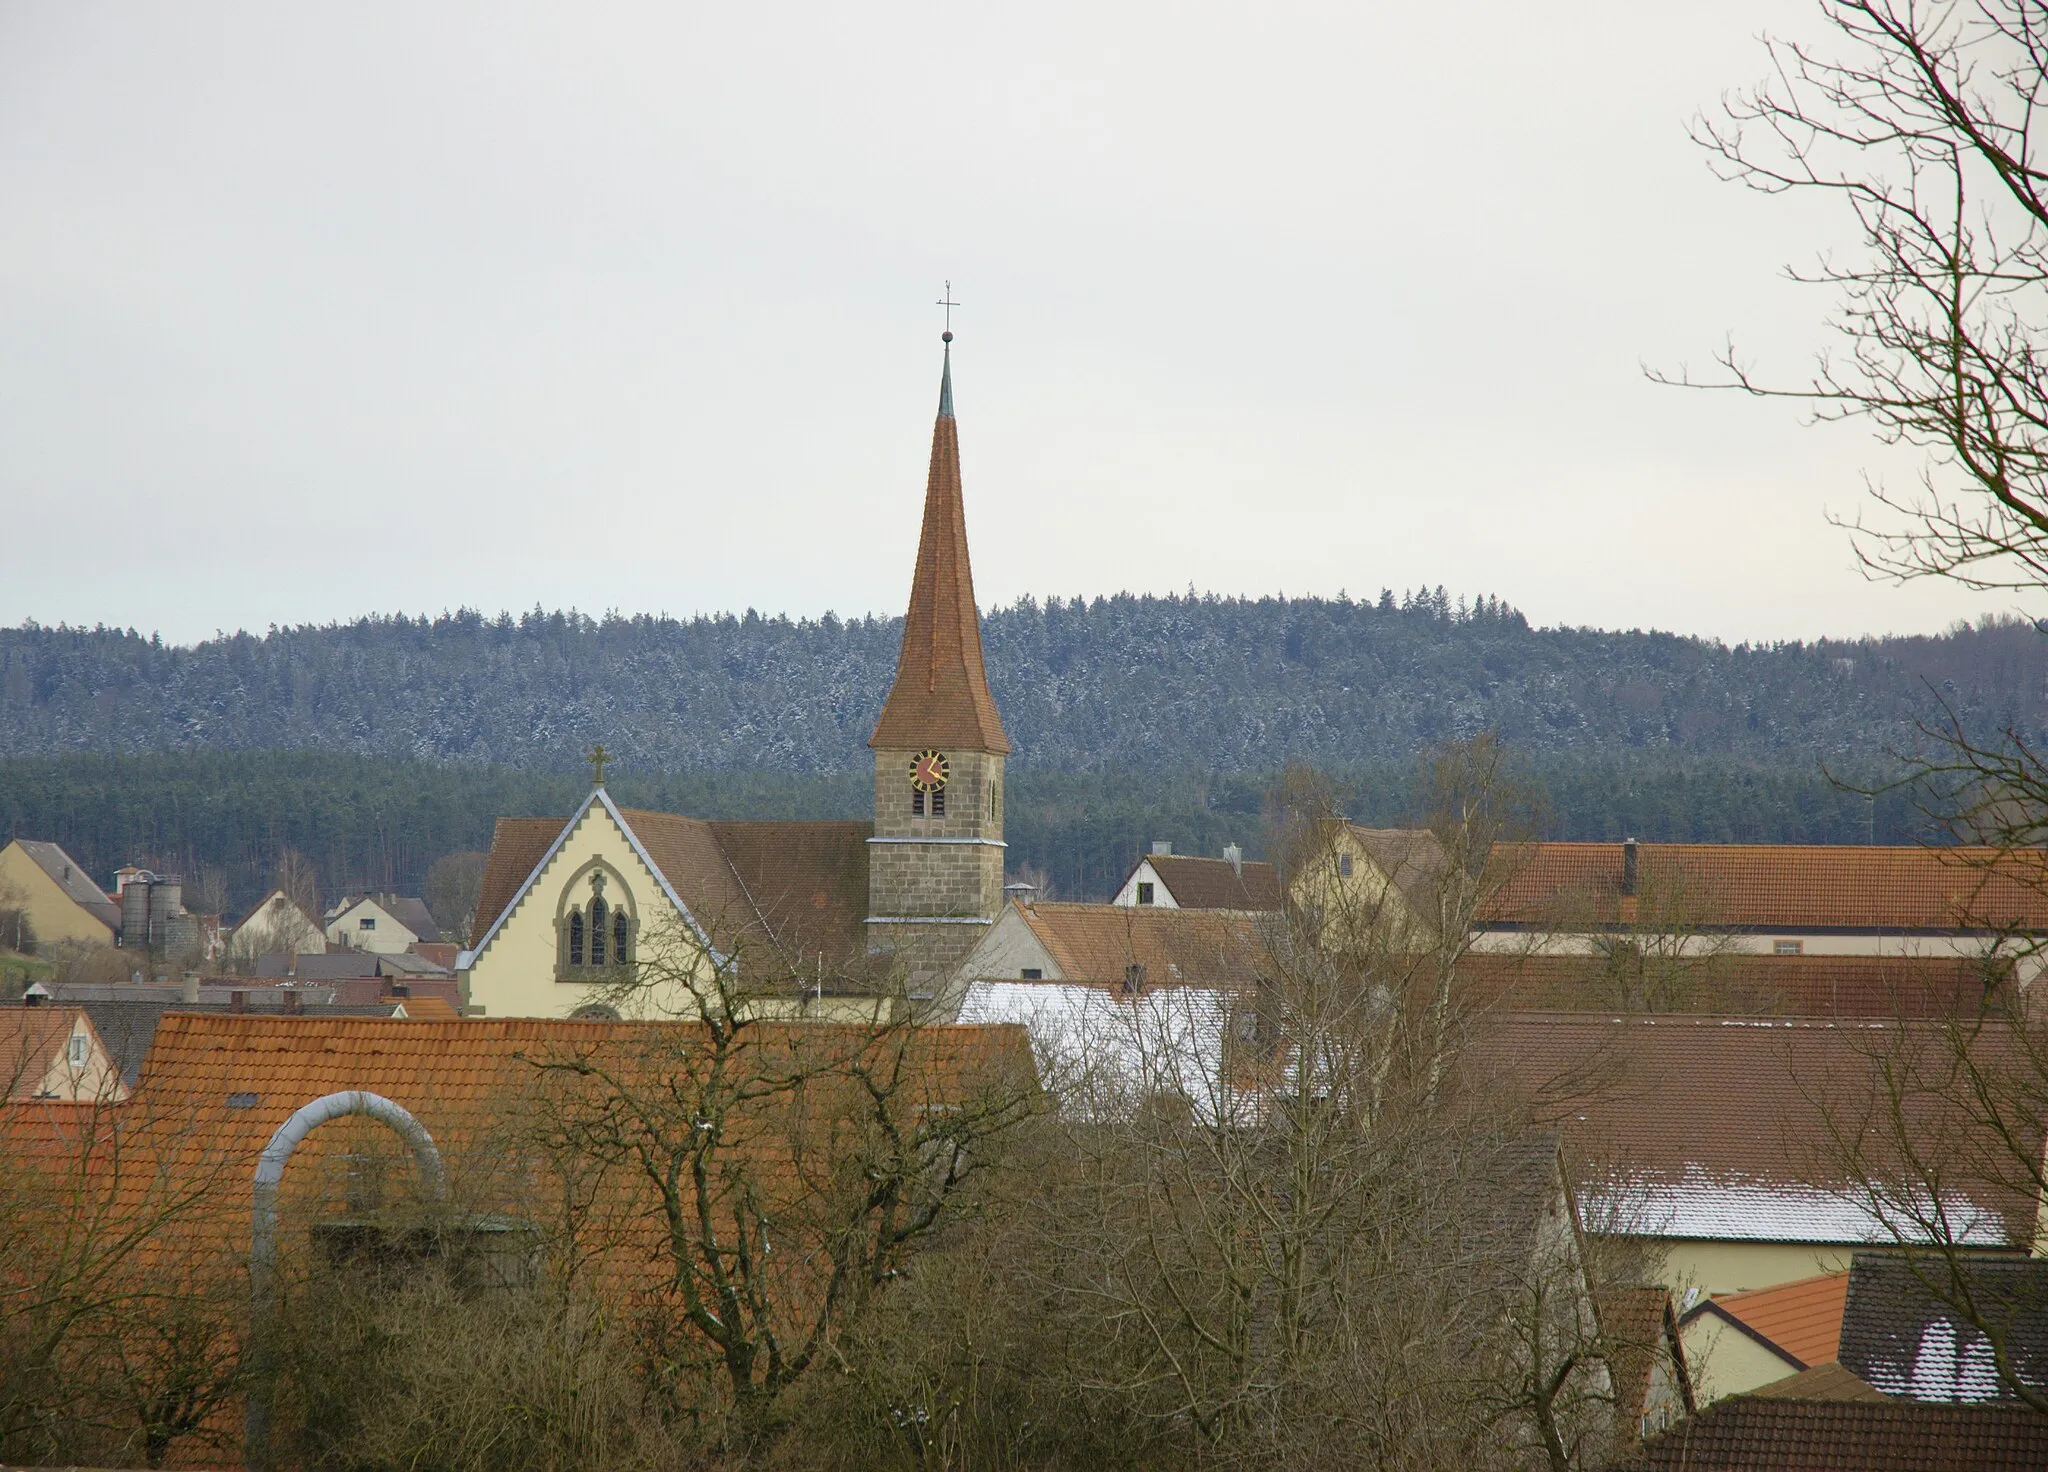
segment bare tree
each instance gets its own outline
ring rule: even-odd
[[[1867,420],[1883,440],[1926,452],[1919,489],[1907,494],[1874,481],[1870,492],[1886,519],[1878,525],[1855,519],[1858,556],[1873,575],[1901,579],[1940,575],[1979,589],[2038,587],[2048,572],[2048,387],[2038,338],[2048,306],[2048,179],[2034,122],[2048,94],[2048,19],[2030,0],[1822,0],[1827,37],[1819,43],[1767,41],[1771,75],[1762,85],[1726,96],[1718,116],[1700,118],[1693,133],[1728,178],[1768,194],[1811,194],[1839,201],[1858,244],[1788,274],[1832,292],[1843,353],[1823,356],[1807,384],[1770,383],[1726,350],[1719,380],[1664,379],[1807,402],[1820,420]]]
[[[239,1386],[238,1338],[247,1282],[216,1241],[190,1229],[212,1211],[225,1162],[203,1154],[168,1169],[165,1152],[200,1128],[204,1121],[155,1116],[148,1102],[9,1105],[6,1121],[9,1167],[0,1180],[0,1376],[0,1455],[37,1460],[140,1455],[154,1467],[184,1438],[224,1447],[216,1415]]]
[[[470,933],[481,890],[486,854],[474,851],[459,851],[445,855],[428,868],[423,886],[422,897],[445,939],[466,941]]]
[[[273,874],[273,887],[282,891],[307,916],[317,918],[322,915],[317,877],[310,861],[295,848],[280,848]]]
[[[738,944],[725,951],[680,921],[644,944],[632,978],[612,993],[618,1010],[658,1020],[586,1048],[567,1044],[531,1060],[548,1084],[544,1129],[551,1152],[628,1180],[647,1210],[615,1225],[628,1234],[652,1224],[661,1286],[642,1301],[639,1323],[644,1350],[660,1369],[653,1390],[669,1415],[707,1417],[741,1455],[763,1456],[783,1430],[783,1397],[833,1350],[841,1325],[896,1279],[974,1190],[1007,1133],[1031,1115],[1039,1096],[1026,1059],[992,1054],[965,1033],[921,1027],[909,1009],[876,997],[869,1021],[834,1024],[770,1020],[789,1000],[793,982],[764,957],[765,978],[743,982],[750,956]]]
[[[1857,244],[1791,276],[1832,293],[1843,353],[1824,356],[1806,384],[1770,383],[1724,352],[1718,380],[1672,380],[1806,402],[1820,420],[1865,420],[1883,441],[1923,452],[1918,488],[1910,493],[1872,482],[1879,521],[1853,520],[1858,555],[1870,575],[1901,580],[1938,576],[1974,589],[2040,590],[2048,576],[2048,166],[2036,122],[2048,97],[2048,12],[2028,0],[1823,0],[1824,41],[1768,43],[1770,78],[1697,123],[1694,134],[1727,176],[1760,191],[1838,199]],[[2014,1219],[2031,1223],[2044,1196],[2040,1122],[2048,1102],[2048,1057],[2038,1023],[2010,993],[1988,986],[1985,1014],[1874,1032],[1867,1078],[1826,1099],[1830,1133],[1815,1174],[1861,1191],[1872,1218],[1926,1286],[1992,1342],[2000,1374],[2015,1396],[2048,1411],[2039,1388],[2022,1386],[1968,1270],[1971,1251],[1983,1243],[1985,1193],[2011,1201]],[[1965,891],[1965,921],[1988,933],[1986,967],[2017,958],[2023,977],[2038,967],[2040,897],[2046,890],[2039,846],[2048,833],[2048,767],[2023,733],[1972,731],[1950,711],[1908,761],[1905,785],[1924,785],[1956,832],[1992,848]]]

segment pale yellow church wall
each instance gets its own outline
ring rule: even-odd
[[[1797,1372],[1801,1367],[1789,1359],[1776,1354],[1714,1313],[1701,1313],[1685,1326],[1681,1333],[1687,1367],[1693,1379],[1696,1403],[1702,1406],[1715,1399],[1749,1391]]]
[[[622,879],[630,892],[643,956],[666,934],[672,934],[678,917],[656,878],[602,805],[593,803],[472,963],[468,973],[467,1003],[472,1014],[492,1016],[567,1017],[580,1007],[592,1003],[619,1005],[614,992],[603,984],[555,981],[557,954],[556,918],[566,885],[592,860],[602,861]],[[694,1016],[689,1000],[674,986],[649,990],[621,1012],[658,1016]]]
[[[111,944],[115,938],[110,927],[74,902],[57,883],[15,842],[0,850],[0,908],[22,908],[40,943],[62,943]]]

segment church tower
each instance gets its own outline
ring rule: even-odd
[[[1001,906],[1004,871],[1003,774],[1009,744],[987,685],[969,560],[950,372],[951,331],[947,331],[923,522],[897,673],[869,744],[875,755],[874,836],[870,841],[869,947],[902,963],[913,995],[929,994],[987,933]]]

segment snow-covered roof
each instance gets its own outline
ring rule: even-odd
[[[968,985],[958,1020],[962,1023],[1022,1023],[1029,1033],[1038,1067],[1050,1090],[1078,1113],[1097,1118],[1145,1097],[1168,1093],[1184,1097],[1206,1116],[1223,1117],[1236,1111],[1235,1096],[1223,1076],[1227,997],[1211,988],[1162,987],[1127,996],[1095,986],[1055,982],[975,981]]]
[[[1700,1167],[1682,1173],[1626,1176],[1581,1191],[1581,1203],[1589,1223],[1634,1235],[1684,1239],[1858,1245],[1925,1239],[1915,1225],[1927,1212],[1909,1210],[1906,1203],[1888,1203],[1861,1186],[1823,1187],[1750,1176],[1714,1174]],[[1976,1247],[2013,1246],[2004,1217],[1959,1193],[1943,1200],[1942,1209],[1958,1244]]]

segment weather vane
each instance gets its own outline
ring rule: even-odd
[[[944,284],[945,289],[940,300],[936,304],[941,305],[945,310],[945,327],[944,340],[950,342],[952,338],[950,327],[950,309],[960,304],[951,299],[951,283],[948,279]]]
[[[593,767],[594,785],[601,787],[605,784],[605,768],[613,758],[601,743],[593,748],[587,759]]]

